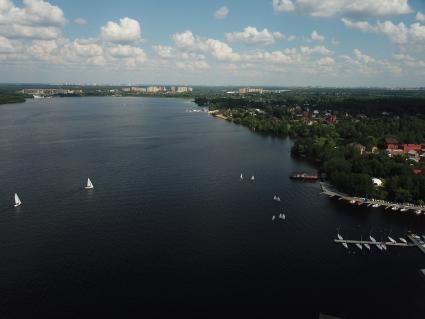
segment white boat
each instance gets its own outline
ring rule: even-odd
[[[392,243],[396,243],[396,242],[392,237],[388,236],[388,238]]]
[[[377,208],[381,205],[377,204],[373,204],[372,206],[373,208]]]
[[[399,240],[404,243],[407,244],[407,242],[404,238],[400,237]]]
[[[383,250],[387,250],[387,247],[382,241],[381,246]]]
[[[251,176],[251,181],[254,181],[255,179],[255,177],[253,176]]]
[[[240,179],[243,180],[243,174],[241,172],[240,176]]]
[[[282,217],[280,217],[284,220],[286,220],[286,215],[282,213]]]
[[[344,248],[348,249],[348,244],[344,242],[342,244]]]
[[[17,207],[21,205],[22,203],[18,195],[16,194],[18,193],[15,193],[14,198],[15,202],[14,207]]]
[[[372,242],[376,243],[376,239],[374,237],[370,236],[368,237],[370,238]]]
[[[405,212],[409,210],[406,208],[401,208],[400,210],[401,212]]]
[[[381,245],[380,244],[376,244],[376,247],[380,250],[382,250],[383,249]]]
[[[280,202],[281,201],[279,196],[275,195],[273,199],[275,200],[273,201]]]
[[[390,209],[394,211],[395,211],[399,209],[399,207],[398,206],[394,206]]]
[[[90,178],[88,178],[86,187],[84,188],[87,189],[93,189],[94,187],[93,183],[91,182]]]
[[[420,215],[422,211],[421,210],[417,210],[415,211],[416,215]]]
[[[273,215],[272,220],[275,220],[275,215]]]
[[[349,203],[351,204],[355,204],[357,202],[354,200],[350,200]]]
[[[363,247],[362,248],[362,244],[358,243],[356,243],[356,245],[361,251]]]
[[[369,251],[371,249],[370,245],[366,243],[364,245]]]

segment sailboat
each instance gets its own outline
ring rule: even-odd
[[[282,217],[280,217],[284,220],[286,220],[286,216],[283,212],[282,215]]]
[[[243,174],[241,172],[240,176],[240,179],[243,180]]]
[[[371,240],[376,246],[379,250],[382,250],[383,249],[381,245],[378,243],[377,243],[375,238],[371,236],[369,236]]]
[[[281,201],[279,196],[275,195],[274,194],[274,199],[273,197],[274,201],[279,202]]]
[[[400,236],[399,240],[404,243],[407,244],[407,243],[406,239],[405,239],[401,237]]]
[[[85,188],[86,189],[93,189],[94,187],[93,183],[91,181],[89,177],[87,180],[87,184]]]
[[[356,244],[356,245],[361,251],[363,247],[361,243],[357,243]],[[361,242],[362,242],[362,236],[361,238]]]
[[[14,207],[17,207],[21,205],[22,203],[18,195],[16,194],[18,193],[15,193],[14,198],[15,202]]]
[[[251,176],[251,181],[254,181],[255,179],[254,175]]]
[[[272,220],[275,220],[275,215],[273,215]]]
[[[364,245],[369,251],[371,249],[370,245],[366,243],[364,243]]]

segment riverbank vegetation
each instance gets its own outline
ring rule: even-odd
[[[25,102],[25,95],[18,93],[17,93],[10,91],[4,90],[0,90],[0,104],[16,103],[20,103]]]
[[[199,106],[208,106],[211,112],[237,124],[241,124],[256,132],[278,136],[290,136],[294,139],[293,154],[314,162],[336,188],[351,195],[369,198],[376,198],[399,202],[411,202],[423,204],[425,199],[425,150],[425,95],[423,91],[381,91],[377,92],[363,91],[342,91],[332,90],[325,92],[313,90],[309,92],[300,91],[281,94],[260,94],[228,96],[199,97],[194,100]],[[396,145],[388,145],[386,138],[396,141]],[[382,181],[382,185],[376,185],[372,178]]]

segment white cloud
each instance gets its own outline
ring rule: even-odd
[[[295,40],[296,38],[296,36],[292,35],[290,36],[286,39],[290,42]]]
[[[332,51],[328,49],[324,46],[320,45],[315,47],[301,46],[300,49],[301,53],[309,55],[311,54],[330,55],[333,53]]]
[[[0,0],[0,34],[4,35],[10,38],[23,38],[46,39],[51,39],[59,37],[61,33],[61,28],[65,25],[66,21],[63,12],[60,8],[42,0],[23,0],[23,7],[16,7],[11,0]]]
[[[408,3],[408,0],[273,0],[273,7],[276,12],[285,12],[296,11],[302,14],[319,17],[328,17],[338,15],[365,17],[380,17],[392,15],[397,15],[410,13],[411,9]]]
[[[295,6],[293,2],[290,0],[273,0],[272,5],[273,3],[273,7],[276,12],[288,12],[293,11],[295,10]]]
[[[10,40],[2,36],[0,36],[0,52],[9,52],[13,50],[14,48]]]
[[[214,14],[215,18],[218,19],[224,19],[228,16],[229,12],[229,10],[227,6],[223,6],[217,10]]]
[[[101,27],[101,36],[103,40],[111,42],[122,43],[128,43],[137,41],[141,39],[141,30],[140,25],[138,21],[127,17],[123,17],[118,23],[112,21],[108,21],[106,25]]]
[[[317,62],[318,65],[322,67],[327,67],[335,65],[335,60],[333,58],[329,57],[326,57],[319,59]]]
[[[422,12],[417,12],[416,17],[415,17],[417,21],[424,22],[425,22],[425,14],[420,13]]]
[[[404,46],[412,45],[421,48],[425,48],[425,25],[423,25],[418,22],[414,23],[409,26],[405,25],[403,21],[395,25],[392,21],[377,22],[377,24],[373,25],[366,21],[354,21],[344,18],[343,17],[342,22],[349,28],[359,29],[364,32],[373,32],[387,36],[391,41],[399,45]]]
[[[326,39],[325,38],[324,36],[319,34],[316,30],[313,30],[313,31],[310,37],[311,39],[311,40],[315,41],[322,42]]]
[[[81,18],[76,18],[74,21],[75,24],[82,25],[86,25],[87,23],[87,21],[85,19]]]
[[[278,32],[269,32],[267,28],[263,29],[262,31],[258,31],[255,27],[248,26],[241,32],[235,32],[225,33],[227,40],[231,42],[242,42],[248,44],[261,44],[266,45],[275,43],[276,39],[279,39],[283,37],[282,33]]]

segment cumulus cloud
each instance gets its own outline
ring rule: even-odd
[[[223,6],[216,11],[215,10],[214,17],[217,19],[224,19],[228,16],[229,12],[229,10],[227,6]]]
[[[125,18],[120,19],[118,23],[112,21],[108,21],[106,25],[101,27],[101,36],[104,41],[114,42],[119,43],[128,43],[137,41],[141,39],[141,29],[140,25],[138,21],[127,17],[123,17]]]
[[[417,12],[416,17],[415,17],[417,21],[424,22],[425,22],[425,14],[421,13],[422,12]]]
[[[302,46],[300,47],[300,51],[304,54],[310,55],[311,54],[330,55],[333,53],[332,51],[321,45],[322,46],[310,47],[306,46]]]
[[[315,41],[322,42],[326,39],[325,38],[324,36],[319,34],[316,30],[313,30],[313,31],[310,37],[311,39],[311,40]]]
[[[294,3],[290,0],[273,0],[272,5],[273,3],[273,7],[276,12],[287,12],[294,11],[296,7],[295,7]]]
[[[42,0],[24,0],[22,8],[15,6],[13,2],[9,0],[0,0],[0,34],[12,38],[53,39],[59,37],[61,33],[61,28],[65,25],[66,21],[63,12],[60,8]]]
[[[87,23],[87,21],[85,19],[81,18],[77,18],[72,21],[76,24],[81,25],[86,25]]]
[[[318,65],[322,67],[326,67],[333,66],[335,64],[335,60],[333,58],[329,57],[326,57],[319,59],[317,62]]]
[[[338,15],[365,17],[380,17],[392,15],[397,15],[409,13],[412,11],[408,3],[408,0],[272,0],[273,7],[276,12],[285,12],[296,11],[302,14],[318,17],[328,17]]]
[[[425,25],[420,24],[419,22],[413,23],[409,26],[401,22],[396,24],[391,21],[378,22],[374,25],[373,25],[366,21],[353,21],[349,19],[343,18],[342,21],[346,27],[360,30],[364,32],[373,32],[387,36],[391,41],[399,45],[405,46],[406,45],[413,45],[421,48],[425,48]]]
[[[283,37],[283,34],[279,32],[269,32],[267,28],[263,29],[262,31],[258,31],[255,27],[248,26],[241,32],[232,32],[224,34],[229,42],[242,42],[248,44],[260,44],[267,45],[275,43],[276,39],[279,39]]]

